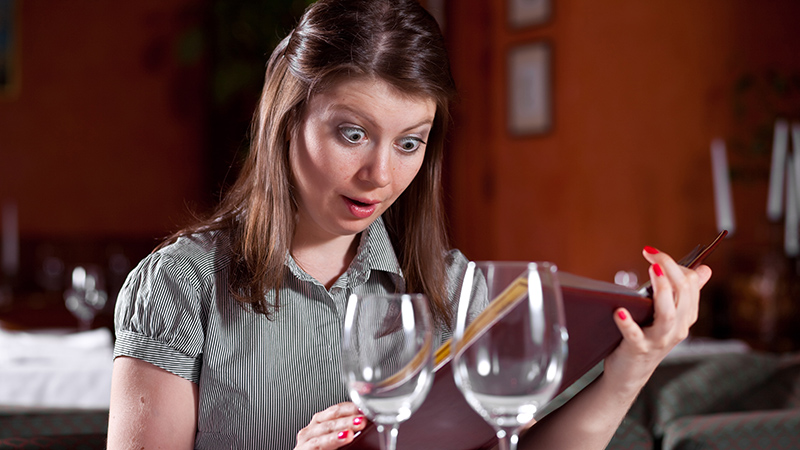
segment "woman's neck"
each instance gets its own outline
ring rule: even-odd
[[[335,239],[324,240],[304,239],[296,234],[292,244],[291,254],[299,266],[307,273],[324,285],[326,289],[330,289],[333,284],[347,269],[355,256],[358,247],[360,234],[352,236],[342,236]]]

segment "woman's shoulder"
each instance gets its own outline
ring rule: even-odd
[[[230,264],[232,254],[229,234],[223,230],[213,230],[200,232],[181,236],[169,243],[160,247],[145,258],[139,267],[152,267],[157,266],[177,277],[186,277],[198,279],[203,279],[222,271],[226,271]]]
[[[208,231],[201,231],[183,235],[160,247],[155,253],[177,257],[196,258],[218,253],[222,250],[230,250],[230,242],[229,233],[225,230],[210,230]]]
[[[451,298],[455,298],[459,289],[469,260],[459,249],[451,249],[446,254],[445,258],[447,270],[447,276],[448,280],[447,287],[448,293]]]
[[[451,249],[446,252],[445,259],[447,266],[449,270],[463,270],[469,260],[459,249]]]

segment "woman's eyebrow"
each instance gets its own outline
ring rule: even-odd
[[[372,126],[379,127],[376,119],[372,116],[359,109],[354,108],[349,105],[340,103],[329,105],[329,110],[333,112],[346,111],[368,122]],[[402,132],[404,133],[422,126],[428,125],[433,126],[434,117],[429,118],[426,118],[417,123],[406,128]]]
[[[414,129],[427,125],[431,126],[432,128],[434,119],[432,116],[430,119],[424,119],[417,124],[416,124],[405,129],[403,132],[407,132]]]

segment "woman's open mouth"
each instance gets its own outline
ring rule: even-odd
[[[378,202],[375,202],[363,199],[359,200],[347,197],[344,197],[346,203],[351,214],[360,219],[368,218],[370,216],[377,210],[377,206]]]

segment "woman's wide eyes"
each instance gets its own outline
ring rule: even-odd
[[[367,133],[363,128],[355,126],[340,126],[339,130],[343,138],[348,142],[352,144],[356,144],[361,143],[367,140]],[[393,145],[402,152],[411,153],[417,150],[424,142],[416,137],[411,136],[398,139]]]
[[[362,141],[366,138],[366,132],[359,127],[349,126],[343,126],[339,128],[341,134],[348,142],[353,143],[358,143]]]
[[[423,142],[419,138],[411,137],[407,137],[398,140],[395,145],[398,148],[402,151],[410,153],[416,151],[420,146]]]

